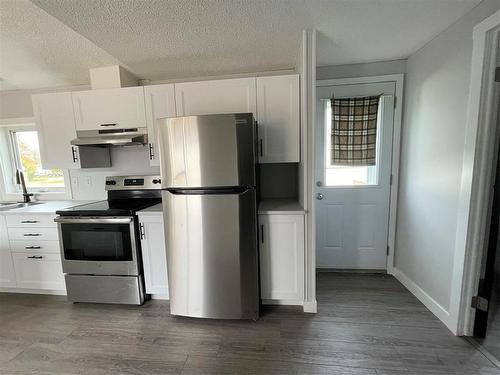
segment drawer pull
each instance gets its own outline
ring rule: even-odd
[[[117,126],[117,124],[115,123],[106,123],[104,124],[100,124],[100,126],[105,127]]]
[[[25,249],[41,249],[41,246],[26,246]]]
[[[25,237],[37,237],[42,235],[39,233],[26,233],[22,235]]]
[[[35,220],[22,220],[21,223],[26,224],[31,224],[38,223],[41,221]]]
[[[43,256],[27,256],[28,259],[43,259]]]

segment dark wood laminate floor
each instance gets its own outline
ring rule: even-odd
[[[170,317],[167,302],[151,301],[142,307],[78,304],[67,303],[63,297],[11,294],[0,294],[0,374],[250,374],[336,374],[385,375],[500,374],[500,370],[464,339],[455,337],[414,297],[391,276],[381,275],[321,273],[318,276],[318,293],[319,313],[315,315],[302,313],[294,307],[265,307],[259,322],[237,321],[212,321]]]

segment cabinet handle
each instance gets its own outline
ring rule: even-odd
[[[41,249],[41,246],[26,246],[25,249]]]
[[[117,124],[115,123],[103,123],[105,124],[100,124],[100,126],[105,127],[117,126]]]
[[[21,223],[25,224],[38,223],[41,221],[35,220],[22,220]]]
[[[263,142],[262,138],[260,140],[259,138],[260,153],[261,158],[263,155]]]
[[[150,160],[153,160],[154,159],[153,146],[150,142],[149,145],[149,156]]]
[[[43,259],[43,256],[27,256],[27,259]]]
[[[72,155],[73,162],[76,163],[78,160],[77,151],[75,147],[71,147]]]
[[[145,239],[145,235],[144,224],[142,223],[139,224],[140,234],[140,239],[143,240]]]
[[[41,236],[41,234],[39,233],[24,233],[23,236],[28,237],[34,237]]]
[[[261,243],[264,243],[264,225],[261,225]]]

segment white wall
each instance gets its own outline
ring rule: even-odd
[[[401,156],[399,198],[395,260],[396,276],[454,331],[456,318],[449,313],[452,282],[459,192],[462,170],[462,158],[464,150],[465,126],[471,68],[472,40],[473,27],[498,9],[500,5],[499,0],[486,0],[409,58],[406,67],[406,91]]]
[[[316,70],[316,76],[317,80],[330,79],[349,78],[373,76],[396,74],[400,74],[405,73],[407,59],[395,60],[367,63],[329,66],[318,66]]]

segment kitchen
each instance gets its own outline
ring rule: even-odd
[[[464,272],[454,272],[461,255],[448,249],[460,245],[459,210],[450,209],[452,194],[436,193],[435,186],[457,187],[457,175],[466,180],[465,168],[453,168],[462,155],[461,122],[451,123],[450,107],[430,105],[425,99],[439,95],[462,104],[469,88],[449,90],[460,76],[474,74],[471,32],[481,21],[492,25],[499,5],[493,0],[428,1],[417,4],[361,1],[359,7],[336,1],[194,1],[66,2],[57,0],[1,1],[0,10],[0,372],[8,374],[41,373],[61,374],[156,373],[294,373],[419,374],[431,371],[454,374],[499,373],[496,362],[479,347],[458,336],[474,336],[466,324],[475,318],[465,314],[480,308],[457,296]],[[430,55],[455,56],[445,45],[461,53],[443,69],[426,70]],[[450,174],[424,173],[421,163],[430,157]],[[428,136],[430,128],[449,158],[440,157]],[[345,106],[363,107],[364,117],[355,112],[341,113]],[[367,34],[347,33],[354,24],[362,24]]]

